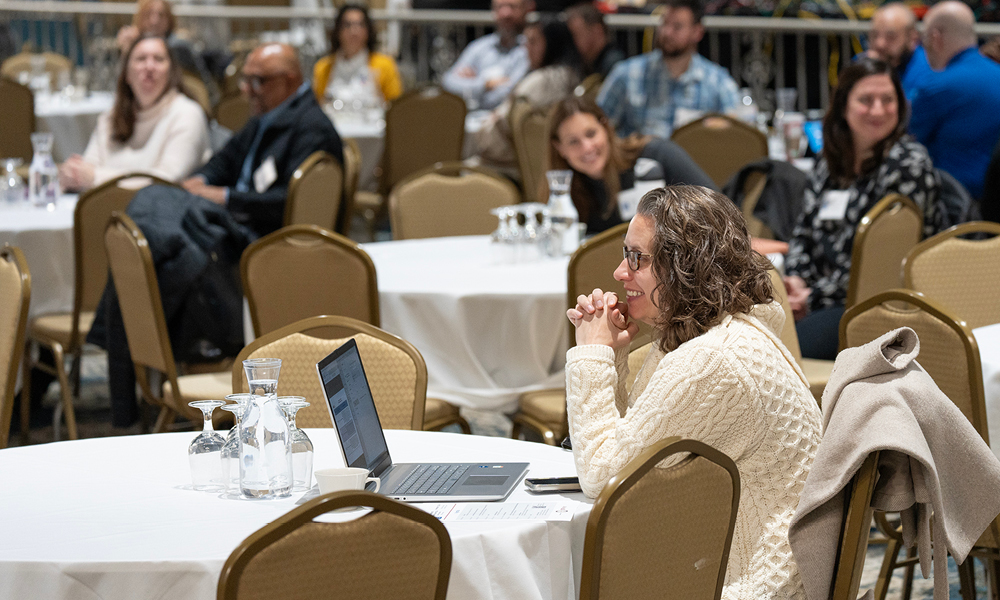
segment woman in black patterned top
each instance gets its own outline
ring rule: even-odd
[[[864,58],[843,71],[823,126],[824,148],[805,193],[803,211],[795,228],[785,263],[785,283],[795,320],[803,357],[833,359],[837,352],[839,322],[844,310],[850,271],[853,240],[859,221],[879,200],[893,192],[909,197],[924,213],[926,235],[934,233],[942,214],[938,204],[940,182],[925,148],[905,134],[908,115],[906,101],[898,78],[891,67],[882,61]]]

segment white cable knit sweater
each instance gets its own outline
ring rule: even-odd
[[[622,351],[616,356],[610,347],[596,345],[575,347],[567,353],[567,409],[577,471],[585,494],[596,497],[607,481],[650,444],[673,434],[702,441],[733,457],[741,476],[741,497],[723,594],[723,599],[805,598],[802,582],[788,542],[787,530],[821,438],[822,415],[797,364],[778,338],[785,316],[779,304],[757,305],[750,314],[727,315],[720,324],[665,355],[654,344],[630,393],[626,396],[627,353]]]

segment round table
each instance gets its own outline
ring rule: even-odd
[[[972,331],[976,340],[980,355],[984,388],[986,419],[991,447],[996,455],[1000,459],[1000,324],[993,324],[977,328]]]
[[[0,511],[4,516],[4,542],[0,546],[0,599],[46,598],[51,599],[214,599],[219,573],[231,551],[250,534],[294,507],[298,494],[284,500],[252,501],[229,499],[215,493],[192,491],[186,449],[195,432],[90,439],[0,450],[0,470],[9,484],[0,489]],[[564,501],[572,504],[573,521],[523,521],[445,522],[453,543],[453,563],[448,593],[449,599],[576,599],[586,522],[591,505],[580,493],[533,496],[519,484],[506,502]],[[506,439],[433,432],[389,430],[385,435],[395,462],[463,460],[501,462],[530,461],[530,476],[565,476],[575,474],[571,453],[555,447]],[[310,429],[308,433],[315,445],[315,468],[344,466],[334,430]]]
[[[61,163],[74,154],[83,154],[100,115],[112,109],[114,93],[96,91],[81,99],[69,99],[60,94],[42,94],[35,97],[35,111],[38,131],[54,133],[53,157],[57,163]]]
[[[564,385],[563,369],[568,342],[568,322],[565,317],[568,257],[513,264],[499,261],[487,235],[371,243],[362,245],[376,265],[382,328],[412,343],[422,353],[428,368],[428,394],[469,408],[493,411],[513,411],[518,395],[526,390]]]

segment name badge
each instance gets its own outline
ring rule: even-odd
[[[258,168],[253,175],[254,187],[257,193],[262,193],[268,189],[277,179],[277,174],[274,156],[269,156]]]
[[[850,194],[849,190],[829,190],[824,193],[821,199],[821,204],[818,216],[818,219],[824,221],[832,221],[843,220],[846,214]]]

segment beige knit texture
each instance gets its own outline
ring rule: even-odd
[[[779,304],[757,305],[750,315],[726,316],[719,325],[665,355],[654,346],[626,398],[623,384],[628,370],[626,356],[605,346],[578,346],[567,353],[567,410],[576,466],[585,494],[595,498],[608,480],[650,444],[672,435],[701,440],[734,459],[741,476],[741,498],[723,594],[723,599],[806,598],[787,537],[787,530],[821,438],[821,413],[799,368],[778,337],[785,316]]]

